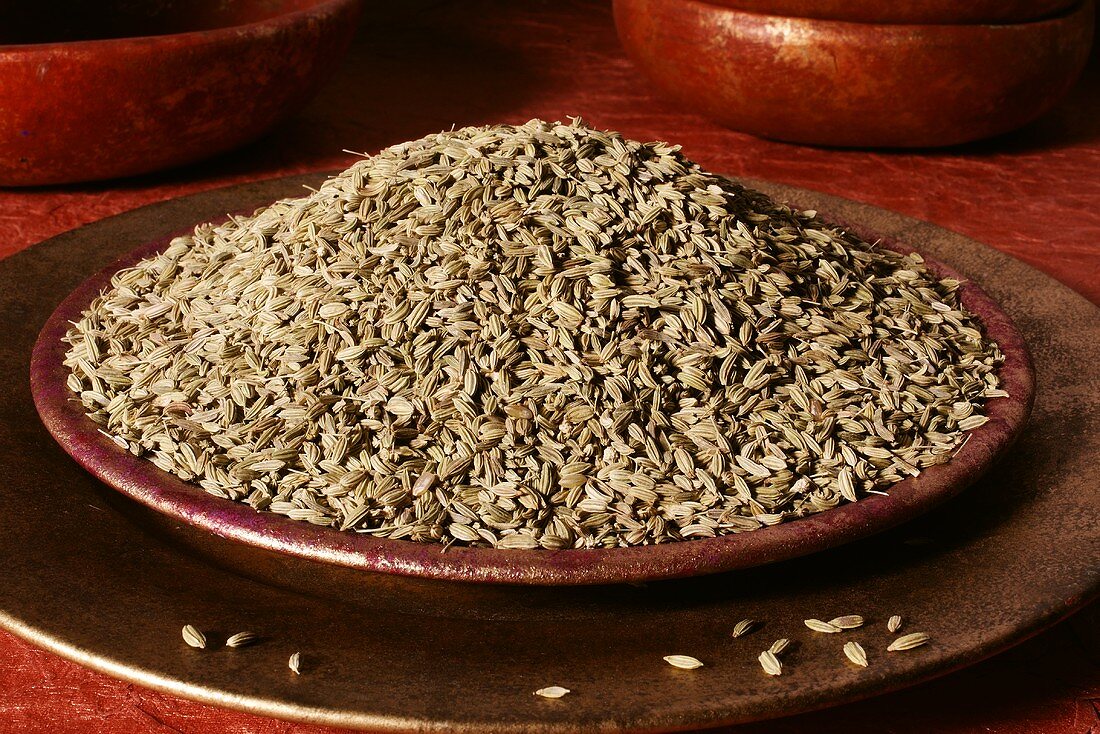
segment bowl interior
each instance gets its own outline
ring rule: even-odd
[[[157,36],[209,30],[258,22],[318,5],[327,0],[103,0],[91,3],[81,0],[59,0],[52,3],[36,3],[22,2],[0,3],[0,45],[57,43],[148,36]]]

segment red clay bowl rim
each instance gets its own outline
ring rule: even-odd
[[[273,30],[280,27],[297,25],[303,18],[326,14],[341,8],[358,4],[361,0],[314,0],[311,6],[255,21],[217,27],[211,29],[152,35],[124,36],[113,38],[19,44],[0,44],[0,55],[10,52],[27,54],[33,51],[52,52],[60,49],[71,50],[92,50],[109,46],[119,48],[130,44],[141,45],[156,43],[168,44],[191,41],[212,42],[246,38],[240,31],[247,29]]]
[[[988,423],[975,430],[949,463],[933,466],[890,487],[888,496],[872,495],[821,513],[748,532],[655,545],[605,549],[534,550],[475,548],[380,538],[317,526],[214,496],[157,468],[152,462],[129,454],[99,432],[65,384],[63,337],[69,326],[119,269],[164,248],[172,236],[166,236],[137,248],[83,282],[63,300],[42,328],[33,350],[30,368],[31,389],[39,416],[58,444],[84,468],[112,488],[152,509],[231,540],[315,561],[378,572],[456,581],[532,585],[580,585],[650,581],[730,571],[796,558],[869,536],[913,519],[962,491],[992,466],[1022,432],[1034,399],[1034,374],[1025,342],[1010,319],[986,293],[946,266],[926,257],[926,264],[939,276],[963,280],[962,303],[981,319],[988,335],[998,343],[1006,359],[998,374],[1010,397],[989,399],[987,406]],[[837,218],[824,217],[868,240],[903,253],[914,249]]]
[[[1088,0],[1069,0],[1063,5],[1045,14],[1035,15],[1020,19],[995,21],[987,20],[972,20],[952,22],[945,19],[936,22],[898,21],[884,22],[870,18],[846,18],[810,15],[779,13],[763,9],[753,9],[724,4],[721,0],[698,0],[708,5],[728,8],[741,12],[772,17],[828,21],[877,26],[889,25],[938,26],[990,26],[1023,25],[1055,19],[1072,11]]]
[[[857,28],[867,29],[874,33],[888,32],[911,36],[911,41],[918,42],[921,34],[942,32],[963,33],[1013,32],[1046,24],[1053,25],[1062,24],[1089,10],[1095,0],[1080,0],[1053,14],[1019,22],[1005,23],[891,23],[784,15],[744,9],[715,3],[708,0],[679,0],[679,2],[703,6],[717,13],[755,18],[762,22],[775,19],[801,26],[806,30],[821,34]]]

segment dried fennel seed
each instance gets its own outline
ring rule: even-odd
[[[748,634],[759,627],[759,622],[751,619],[743,619],[736,623],[731,633],[731,637],[738,638]]]
[[[513,548],[586,548],[640,545],[744,532],[833,508],[948,460],[998,390],[999,351],[959,303],[959,281],[934,277],[919,256],[893,253],[699,168],[668,143],[639,143],[612,132],[534,120],[524,125],[462,128],[398,145],[364,158],[305,197],[287,200],[173,240],[165,251],[117,274],[67,335],[68,383],[98,426],[121,446],[217,496],[314,524],[409,540]]]
[[[288,666],[291,671],[297,675],[300,675],[301,656],[299,652],[295,652],[290,657],[288,661]]]
[[[200,630],[189,624],[182,627],[182,637],[186,644],[194,648],[205,649],[207,642],[206,636]]]
[[[892,615],[887,622],[887,628],[889,632],[895,632],[899,631],[904,621],[900,615]]]
[[[778,676],[782,674],[782,663],[772,651],[768,650],[760,653],[758,660],[765,673],[771,676]]]
[[[769,652],[778,657],[784,653],[792,642],[786,638],[778,638],[769,649]]]
[[[256,634],[248,631],[243,631],[230,636],[225,643],[226,647],[235,648],[239,648],[249,646],[255,644],[259,638]]]
[[[701,661],[691,656],[683,655],[670,655],[664,657],[663,660],[673,667],[688,670],[696,669],[704,666]]]
[[[805,626],[816,632],[823,633],[838,633],[842,631],[841,627],[835,625],[829,622],[825,622],[817,619],[811,618],[804,621]]]
[[[542,688],[535,691],[534,694],[541,697],[551,699],[558,699],[570,693],[570,689],[559,686],[549,686],[551,687]]]
[[[930,638],[927,634],[920,632],[914,632],[899,637],[892,642],[887,648],[888,651],[906,651],[923,645],[929,642]]]
[[[843,630],[855,629],[863,626],[864,621],[861,615],[845,615],[829,620],[828,624]]]
[[[843,651],[846,657],[854,664],[861,667],[868,667],[868,660],[864,648],[858,642],[850,641],[843,646]]]

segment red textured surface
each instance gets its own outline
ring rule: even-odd
[[[714,170],[812,188],[882,206],[959,231],[1020,258],[1100,303],[1100,65],[1094,57],[1084,79],[1066,100],[1040,121],[1010,136],[950,151],[893,153],[828,150],[765,141],[734,133],[678,110],[651,93],[619,49],[606,3],[570,1],[509,3],[469,0],[452,5],[416,2],[385,13],[368,9],[360,35],[341,73],[306,110],[259,143],[203,165],[144,178],[75,187],[0,191],[0,255],[10,254],[57,233],[147,203],[235,182],[342,166],[352,159],[342,148],[368,151],[450,125],[581,114],[597,125],[619,129],[634,137],[674,139],[694,158]],[[927,732],[1020,734],[1100,732],[1100,609],[1097,604],[1015,650],[939,681],[862,703],[739,730],[754,734],[807,732],[923,734]],[[0,632],[0,733],[139,734],[230,732],[234,734],[311,734],[328,730],[225,711],[157,693],[95,674]]]

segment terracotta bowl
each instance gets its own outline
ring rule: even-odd
[[[911,0],[905,2],[884,2],[880,0],[707,0],[713,4],[759,13],[776,15],[873,23],[954,24],[993,23],[1018,23],[1039,19],[1062,12],[1076,4],[1077,0]]]
[[[614,14],[620,38],[628,54],[661,92],[729,127],[765,137],[810,144],[869,147],[916,147],[952,145],[1007,132],[1031,121],[1050,108],[1070,89],[1086,62],[1093,35],[1093,1],[1086,0],[1067,13],[1041,21],[1009,25],[900,25],[859,23],[764,15],[693,0],[614,0]]]
[[[103,436],[65,385],[68,370],[63,365],[65,346],[61,341],[70,324],[119,270],[164,248],[171,238],[165,237],[143,246],[85,281],[60,304],[40,333],[31,359],[31,388],[39,415],[58,443],[88,471],[119,492],[170,517],[230,539],[264,549],[361,570],[449,580],[550,586],[645,581],[698,575],[746,568],[798,557],[863,538],[912,519],[958,493],[980,477],[1014,443],[1030,413],[1034,391],[1034,376],[1025,343],[1010,319],[979,287],[926,257],[926,261],[939,275],[963,279],[962,302],[981,319],[989,336],[999,344],[1006,358],[999,375],[1009,397],[990,400],[986,409],[991,421],[974,431],[949,462],[928,469],[891,487],[888,496],[875,495],[819,514],[745,533],[649,546],[607,549],[527,550],[457,547],[380,538],[315,526],[272,513],[258,513],[245,504],[220,499],[157,468],[150,461],[130,455]],[[852,223],[838,222],[864,238],[905,252],[913,249]]]
[[[359,11],[359,0],[218,0],[138,2],[111,0],[97,3],[61,2],[62,9],[51,3],[7,3],[0,13],[0,55],[0,185],[15,186],[65,183],[132,175],[190,162],[236,147],[257,137],[302,106],[336,66],[351,41]]]

